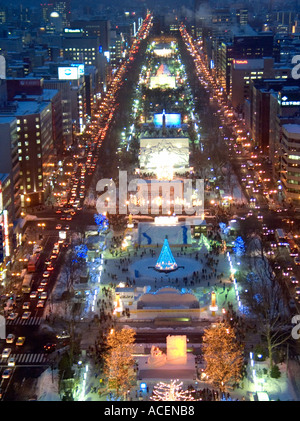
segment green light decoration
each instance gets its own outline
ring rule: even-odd
[[[211,247],[210,244],[210,243],[206,236],[202,233],[201,234],[198,245],[200,249],[204,246],[208,251],[209,251]]]

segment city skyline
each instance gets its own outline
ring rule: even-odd
[[[194,0],[185,1],[80,2],[69,0],[43,2],[29,1],[0,6],[0,400],[4,402],[40,401],[47,402],[69,401],[96,402],[107,415],[142,415],[142,408],[174,415],[179,410],[173,401],[185,401],[179,415],[198,416],[202,401],[248,401],[250,406],[259,401],[299,401],[299,391],[300,243],[300,13],[298,1],[235,2]]]

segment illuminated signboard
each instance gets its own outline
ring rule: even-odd
[[[105,51],[104,54],[104,55],[109,63],[110,60],[110,52],[109,51]]]
[[[298,106],[300,105],[300,101],[282,101],[281,104],[283,106]]]
[[[248,64],[248,60],[234,60],[235,64]]]
[[[82,33],[83,31],[83,29],[79,29],[78,27],[78,29],[64,28],[64,32],[67,33],[73,33],[71,34],[78,33]]]
[[[9,242],[9,236],[8,219],[8,212],[7,210],[3,210],[3,225],[4,231],[5,249],[5,255],[8,256],[10,255]]]
[[[165,118],[166,126],[171,127],[180,127],[181,125],[181,114],[173,113],[171,114],[165,114]],[[154,114],[154,125],[157,127],[161,127],[163,124],[163,114]]]
[[[58,67],[58,76],[59,80],[76,80],[80,77],[78,67],[76,66],[70,67]]]
[[[85,75],[84,74],[84,64],[82,64],[72,63],[71,66],[73,67],[77,67],[79,76]]]

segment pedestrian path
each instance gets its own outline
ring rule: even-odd
[[[21,353],[19,354],[11,354],[9,358],[13,357],[15,360],[15,364],[18,365],[22,364],[26,365],[31,364],[36,365],[44,364],[48,362],[48,355],[43,353]],[[1,366],[2,364],[7,365],[9,359],[5,358],[1,358],[0,361]]]
[[[19,317],[14,320],[6,320],[6,326],[19,325],[40,325],[43,319],[42,317],[32,317],[28,319],[22,319],[22,317]]]

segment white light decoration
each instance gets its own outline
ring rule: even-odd
[[[195,400],[189,391],[184,391],[182,388],[183,382],[179,382],[179,380],[170,380],[172,381],[168,384],[161,382],[154,386],[153,391],[153,396],[150,397],[151,400],[156,401],[193,401]]]

